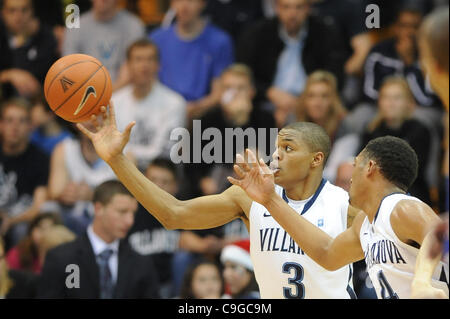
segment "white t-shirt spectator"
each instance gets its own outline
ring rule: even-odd
[[[141,38],[145,37],[145,29],[143,23],[135,16],[125,10],[121,10],[110,20],[105,22],[97,21],[94,16],[93,12],[89,11],[82,15],[80,21],[80,28],[66,29],[63,47],[63,55],[78,53],[90,55],[98,59],[105,65],[109,72],[113,83],[117,76],[122,63],[126,61],[126,50],[132,43]]]
[[[174,128],[185,127],[186,115],[186,102],[182,96],[160,83],[156,81],[150,92],[145,98],[138,100],[133,96],[133,87],[129,85],[121,89],[114,94],[112,98],[115,106],[118,129],[122,132],[130,122],[136,121],[136,124],[132,131],[129,142],[124,151],[132,153],[138,162],[139,168],[144,168],[150,161],[159,156],[169,157],[170,149],[177,141],[170,141],[170,133]]]

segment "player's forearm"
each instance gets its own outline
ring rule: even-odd
[[[430,231],[427,235],[423,241],[416,260],[415,273],[413,281],[413,285],[431,285],[431,281],[434,271],[438,264],[441,258],[441,254],[440,254],[434,258],[430,257],[430,252],[434,237],[433,231]]]
[[[115,157],[108,162],[118,178],[123,184],[144,207],[148,211],[161,222],[164,227],[169,229],[176,228],[175,222],[177,221],[176,212],[179,202],[176,198],[161,189],[145,177],[129,159],[124,155],[122,154]]]
[[[328,250],[331,245],[333,238],[318,228],[300,215],[288,205],[286,203],[282,198],[275,194],[269,202],[265,204],[265,206],[272,216],[280,225],[284,229],[285,229],[292,238],[301,248],[306,254],[324,268],[329,270],[332,266],[328,261]]]

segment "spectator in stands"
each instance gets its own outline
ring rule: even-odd
[[[219,299],[223,295],[224,289],[224,284],[219,267],[216,263],[206,260],[202,260],[195,263],[190,266],[184,275],[183,283],[179,297],[183,299]]]
[[[190,118],[198,117],[210,108],[216,105],[219,99],[217,91],[218,79],[223,70],[234,61],[233,45],[230,36],[207,21],[201,14],[206,5],[206,0],[171,0],[171,8],[176,12],[176,23],[166,28],[160,28],[151,33],[150,37],[159,47],[161,58],[160,78],[161,82],[182,95],[188,101],[187,113]]]
[[[7,249],[16,244],[26,233],[27,225],[39,212],[47,197],[47,184],[49,168],[49,158],[42,152],[30,143],[30,106],[25,100],[15,99],[4,102],[0,109],[0,207],[0,214],[2,221],[0,228],[0,235],[6,235]]]
[[[127,50],[127,64],[131,80],[131,84],[121,89],[114,94],[112,99],[115,104],[121,106],[116,109],[118,124],[118,129],[123,130],[130,121],[137,121],[131,134],[130,141],[125,151],[129,156],[137,161],[139,167],[143,170],[147,167],[150,161],[159,156],[169,157],[170,149],[174,142],[170,142],[170,134],[173,129],[179,127],[185,127],[186,119],[186,103],[182,96],[160,83],[158,79],[159,61],[159,55],[158,48],[153,43],[146,39],[135,41]]]
[[[259,290],[254,273],[253,266],[250,256],[250,242],[247,238],[246,240],[238,241],[224,247],[221,254],[221,261],[224,267],[223,274],[225,282],[225,288],[229,296],[233,299],[260,299]]]
[[[361,139],[360,149],[371,140],[378,137],[389,135],[401,138],[408,142],[415,151],[418,157],[419,166],[418,175],[415,181],[409,190],[412,195],[419,198],[426,203],[431,204],[429,185],[425,177],[425,173],[429,160],[431,140],[429,129],[417,120],[412,118],[415,104],[413,95],[405,79],[400,76],[392,76],[385,79],[381,86],[378,101],[378,112],[376,116],[368,126]]]
[[[130,13],[118,7],[118,0],[92,0],[92,9],[81,15],[80,22],[80,28],[66,29],[66,32],[63,47],[63,55],[78,53],[84,53],[96,57],[105,65],[109,72],[113,83],[113,89],[117,89],[126,84],[129,80],[126,69],[123,65],[126,59],[126,51],[130,44],[136,40],[145,36],[145,29],[143,23],[136,17]]]
[[[114,172],[104,161],[99,158],[90,140],[85,137],[81,132],[77,131],[74,137],[66,139],[56,146],[51,156],[50,171],[48,184],[49,198],[57,202],[57,209],[61,212],[64,225],[77,234],[80,235],[85,232],[87,227],[92,221],[94,214],[94,207],[91,201],[93,197],[95,187],[108,180],[115,178]],[[86,125],[93,125],[89,123]]]
[[[150,257],[143,257],[136,254],[131,248],[126,240],[122,240],[126,235],[134,221],[134,215],[137,209],[137,202],[128,191],[120,182],[113,180],[101,184],[96,188],[93,199],[95,207],[95,217],[93,222],[85,233],[74,241],[59,246],[49,251],[46,256],[38,291],[38,298],[99,298],[103,299],[118,298],[158,298],[158,286],[156,270]],[[79,289],[71,289],[66,286],[67,276],[66,267],[71,264],[79,265]]]
[[[352,109],[361,98],[361,87],[364,63],[374,41],[370,34],[371,29],[367,29],[365,22],[367,17],[364,13],[366,8],[371,3],[371,0],[312,0],[312,12],[318,16],[332,20],[339,30],[343,38],[343,43],[345,48],[346,60],[344,67],[345,77],[342,85],[341,96],[348,110]],[[382,13],[386,12],[382,9]]]
[[[8,269],[8,266],[6,262],[5,246],[2,238],[0,235],[0,299],[14,299],[25,298],[27,299],[34,298],[36,294],[37,276],[29,272],[20,271],[11,269]]]
[[[42,239],[45,233],[53,226],[61,223],[59,216],[53,213],[41,213],[32,220],[29,225],[27,235],[14,247],[7,252],[6,260],[10,269],[14,269],[28,271],[38,274],[40,273],[45,255],[42,243]]]
[[[187,165],[195,185],[199,185],[200,190],[203,195],[209,195],[218,193],[223,191],[230,186],[225,177],[233,173],[233,163],[227,163],[227,152],[232,151],[226,148],[227,144],[225,140],[226,135],[225,130],[231,128],[241,128],[244,130],[251,127],[257,133],[255,141],[245,141],[244,147],[248,147],[253,149],[258,146],[259,130],[264,130],[266,143],[264,145],[267,155],[271,155],[271,147],[273,147],[270,137],[270,128],[277,128],[272,114],[266,110],[261,110],[252,103],[256,93],[253,81],[252,71],[245,65],[241,64],[233,64],[224,70],[220,78],[220,94],[221,98],[219,107],[213,109],[200,118],[203,131],[213,128],[220,131],[222,139],[220,145],[222,145],[222,157],[216,160],[212,165],[204,163]],[[236,153],[243,152],[243,150],[234,149],[231,158],[232,162],[235,158]],[[203,141],[202,150],[208,142],[210,141]]]
[[[155,264],[159,275],[160,289],[160,295],[163,297],[172,297],[176,295],[176,289],[174,288],[178,282],[182,280],[185,268],[190,265],[180,264],[175,265],[176,270],[172,271],[173,256],[181,250],[186,253],[199,254],[217,253],[222,247],[222,241],[218,238],[214,236],[201,237],[193,231],[186,231],[166,230],[159,221],[146,211],[140,204],[136,214],[135,221],[128,235],[128,240],[132,248],[141,255],[147,256],[149,255],[154,256]],[[151,162],[144,174],[154,183],[172,195],[177,196],[180,179],[175,164],[168,159],[158,158]]]
[[[320,70],[314,72],[308,76],[305,88],[299,100],[297,111],[297,121],[304,121],[316,123],[324,128],[330,138],[332,143],[336,139],[349,133],[349,128],[347,128],[344,119],[347,113],[345,108],[342,103],[337,90],[337,81],[333,74],[329,72]]]
[[[31,136],[31,143],[32,143],[43,151],[49,156],[51,155],[55,146],[66,138],[71,136],[71,134],[67,128],[66,123],[61,118],[56,116],[43,98],[37,98],[34,102],[31,108],[31,122],[33,129]]]
[[[257,91],[259,101],[269,101],[275,109],[275,116],[278,126],[282,126],[294,118],[288,118],[294,111],[298,97],[302,92],[306,83],[307,75],[318,69],[324,69],[334,74],[338,79],[339,87],[342,83],[343,67],[345,60],[344,44],[334,25],[326,23],[321,19],[310,14],[310,0],[278,0],[276,3],[277,17],[259,22],[244,33],[238,45],[237,54],[238,61],[247,64],[254,72]]]
[[[31,97],[39,93],[48,69],[57,58],[57,42],[51,30],[35,17],[33,11],[32,0],[3,0],[1,9],[0,30],[0,84],[10,84],[9,90],[4,95],[18,95]]]
[[[394,27],[394,37],[390,39],[383,41],[373,47],[368,56],[364,68],[364,84],[363,89],[365,97],[373,104],[378,99],[379,89],[383,81],[387,76],[394,75],[403,75],[407,81],[417,104],[432,110],[441,110],[442,106],[440,101],[426,82],[423,72],[418,60],[417,37],[418,30],[422,20],[422,13],[412,7],[404,7],[399,12]],[[440,113],[439,111],[436,118],[440,119]]]
[[[205,13],[211,20],[215,24],[230,34],[236,42],[242,31],[248,28],[250,24],[263,18],[263,6],[261,0],[248,0],[244,1],[240,0],[208,0]]]

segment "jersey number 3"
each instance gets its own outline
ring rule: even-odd
[[[287,287],[283,287],[283,294],[286,299],[303,299],[305,296],[305,288],[302,282],[304,276],[304,272],[303,267],[299,264],[291,262],[283,263],[282,269],[283,273],[291,274],[291,269],[295,270],[292,277],[288,279],[288,284],[295,285],[296,288],[294,289]]]

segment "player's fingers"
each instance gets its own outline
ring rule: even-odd
[[[125,137],[127,141],[128,141],[130,137],[131,131],[133,127],[136,123],[134,120],[133,122],[129,123],[125,129],[125,132],[124,130],[123,134]]]
[[[103,120],[106,124],[108,120],[108,118],[107,110],[106,106],[101,106],[100,110],[102,115]]]
[[[241,154],[237,154],[236,157],[236,164],[245,172],[251,171],[249,170],[251,169],[250,167],[246,162],[244,158]]]
[[[234,164],[236,165],[233,165],[233,168],[238,177],[242,179],[243,178],[247,175],[246,174],[239,166],[239,165]]]
[[[91,132],[81,124],[79,123],[76,124],[76,125],[79,130],[83,133],[90,139],[94,138],[93,137],[93,133]]]
[[[109,116],[110,122],[108,123],[116,127],[116,120],[115,109],[114,104],[112,100],[110,100],[109,109]]]
[[[267,175],[268,174],[272,174],[272,171],[270,169],[265,163],[262,158],[259,161],[260,166],[262,173]]]
[[[233,177],[228,176],[227,179],[231,184],[241,187],[242,184],[241,181],[238,180],[233,178]]]
[[[258,162],[255,155],[250,149],[246,149],[247,161],[249,163],[250,167],[259,167]]]
[[[96,115],[94,114],[92,114],[90,118],[91,122],[96,129],[96,131],[99,131],[101,128],[101,126]]]

